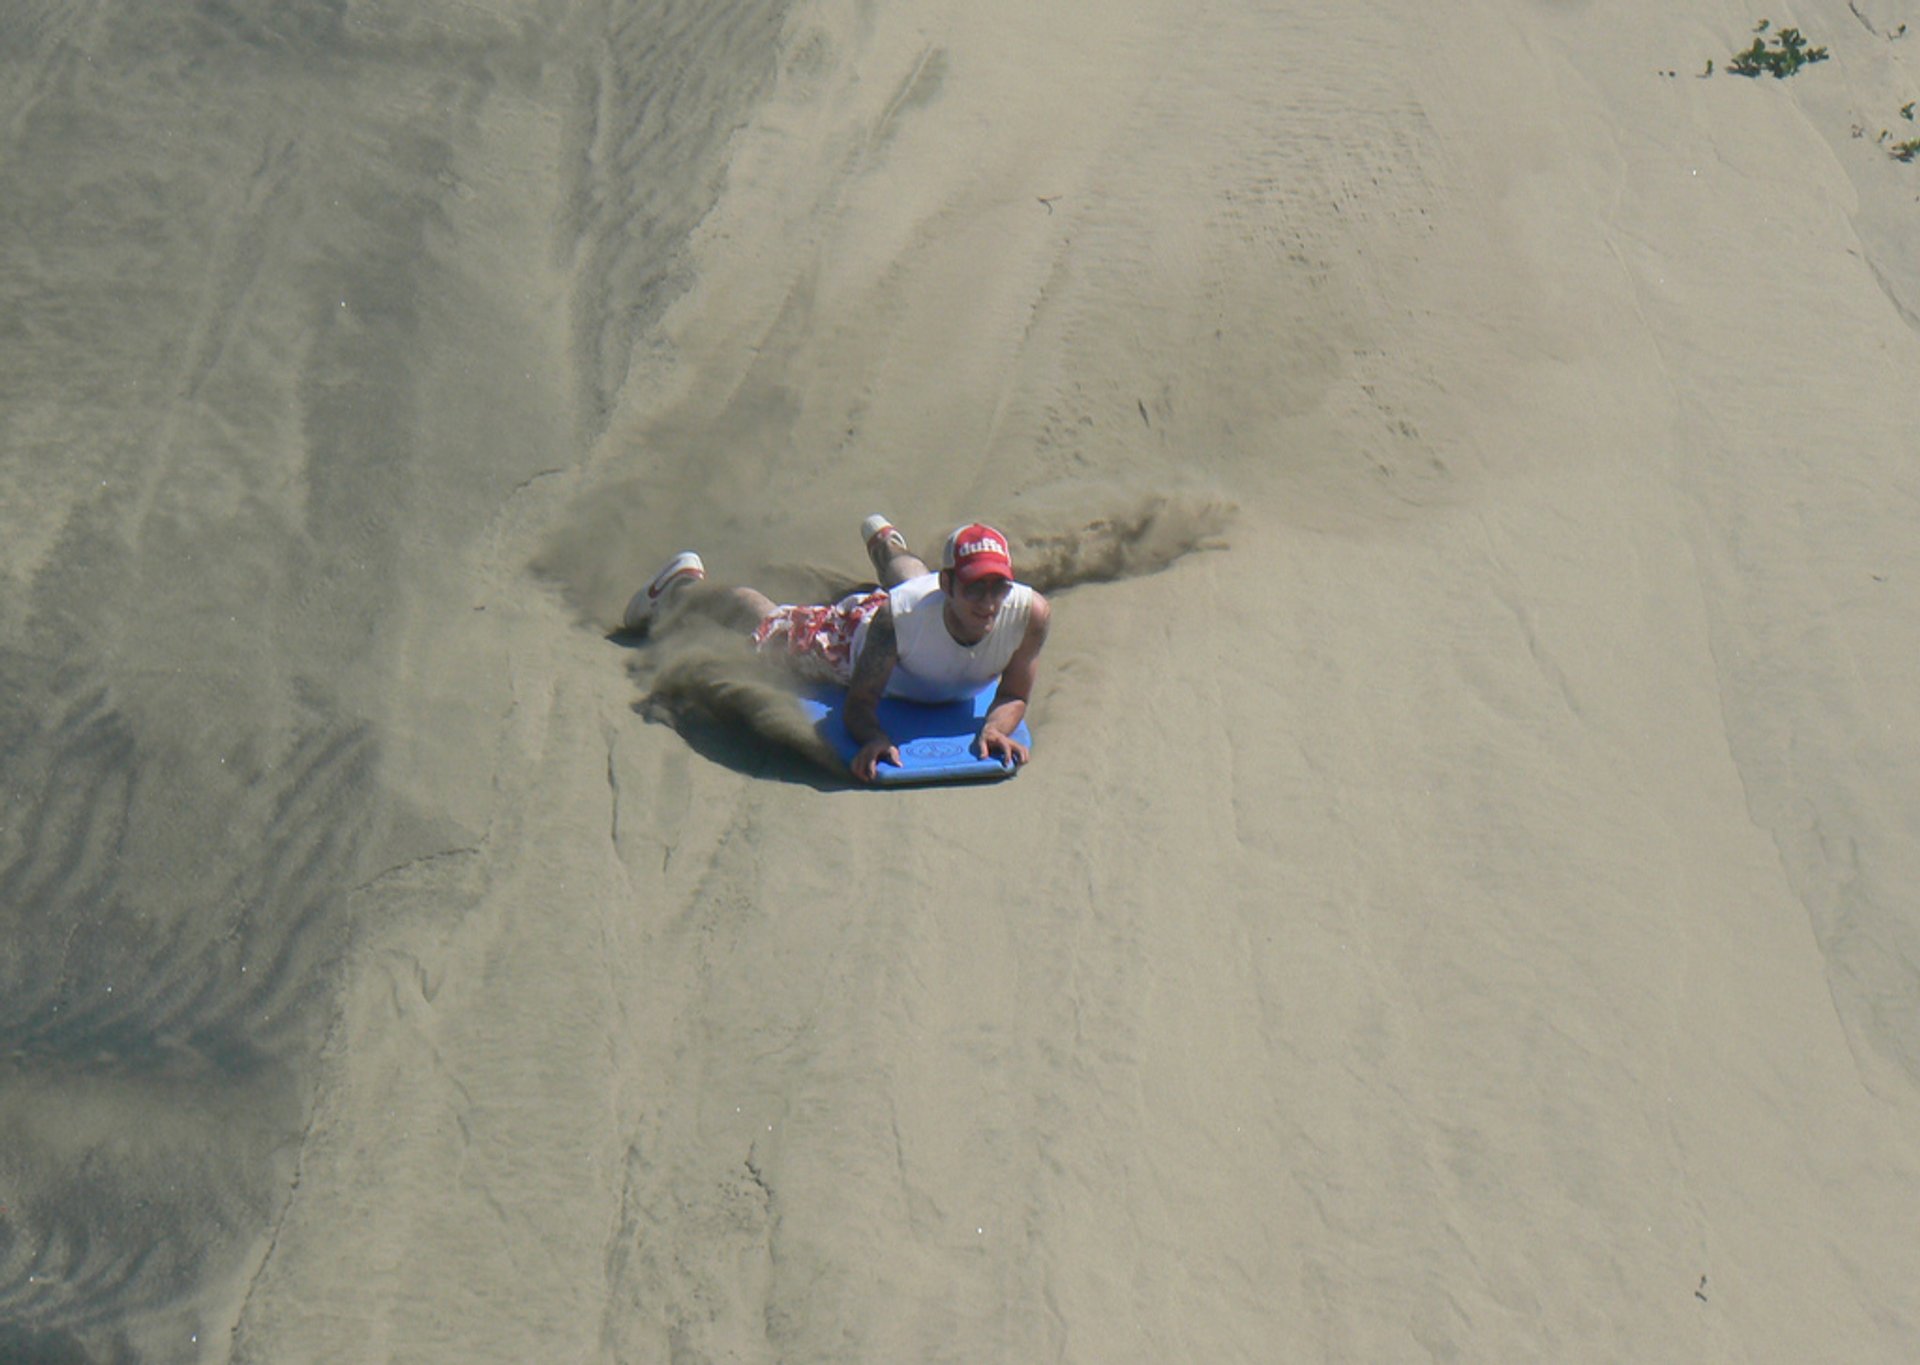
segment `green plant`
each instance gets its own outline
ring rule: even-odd
[[[1897,160],[1910,163],[1920,156],[1920,139],[1912,139],[1892,145],[1889,149],[1889,153]]]
[[[1829,54],[1826,48],[1811,46],[1797,28],[1784,28],[1774,35],[1774,46],[1769,48],[1764,37],[1756,37],[1751,47],[1732,56],[1726,68],[1732,73],[1753,78],[1765,73],[1779,79],[1792,75],[1803,66],[1826,60]],[[1763,19],[1755,29],[1756,34],[1764,34],[1770,23]]]

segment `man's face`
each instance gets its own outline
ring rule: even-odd
[[[1013,585],[1009,579],[995,575],[984,576],[969,583],[959,583],[952,571],[942,571],[943,588],[947,593],[958,621],[972,633],[983,634],[990,630]]]

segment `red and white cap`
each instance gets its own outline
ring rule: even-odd
[[[943,552],[942,567],[953,571],[958,582],[966,584],[988,576],[997,576],[1012,580],[1013,574],[1010,554],[1006,538],[997,530],[984,524],[972,523],[957,528],[947,539]]]

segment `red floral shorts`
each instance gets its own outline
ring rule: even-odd
[[[883,588],[854,594],[828,605],[781,605],[758,623],[753,636],[756,647],[763,653],[778,653],[801,672],[820,679],[846,683],[851,675],[854,640],[859,628],[887,602],[889,595]]]

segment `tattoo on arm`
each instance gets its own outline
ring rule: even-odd
[[[878,704],[897,658],[897,639],[891,613],[883,608],[869,623],[850,681],[843,717],[850,733],[863,744],[886,737],[878,722]]]
[[[849,687],[850,692],[871,694],[877,699],[883,689],[898,658],[897,637],[891,612],[883,610],[871,618],[860,654],[856,660]]]

